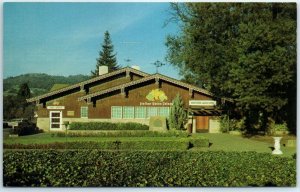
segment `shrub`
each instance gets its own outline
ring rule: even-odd
[[[144,124],[136,123],[128,122],[130,123],[120,123],[102,122],[74,122],[69,125],[70,128],[68,129],[73,130],[149,130],[149,126]]]
[[[89,131],[91,130],[83,131],[74,131],[73,130],[66,132],[68,133],[62,132],[52,133],[53,136],[64,137],[66,136],[71,137],[187,137],[188,133],[184,131],[170,131],[166,132],[150,131],[140,130],[132,131],[128,130],[118,131]]]
[[[26,150],[24,151],[4,151],[3,160],[3,176],[4,186],[52,186],[56,187],[71,186],[79,187],[84,186],[99,187],[103,186],[122,187],[127,186],[131,187],[144,186],[158,187],[169,186],[196,187],[223,187],[227,186],[232,187],[259,186],[296,186],[296,161],[292,158],[272,156],[271,154],[258,153],[254,152],[224,152],[220,151],[210,152],[176,151],[134,151],[130,152],[114,151],[82,150],[70,150],[66,151],[50,150]]]
[[[180,139],[172,140],[130,140],[120,141],[119,139],[113,140],[102,140],[95,142],[96,141],[84,142],[60,142],[44,144],[3,144],[4,149],[90,149],[113,150],[185,150],[189,148],[191,143],[192,143],[194,147],[208,147],[208,139],[202,138],[178,138]]]
[[[42,131],[38,129],[35,124],[32,123],[27,121],[22,121],[24,122],[20,122],[16,128],[15,126],[12,130],[11,128],[10,134],[16,134],[20,136],[29,135],[39,133]]]

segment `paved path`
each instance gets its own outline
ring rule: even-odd
[[[198,135],[201,135],[209,139],[209,141],[211,145],[208,150],[215,151],[215,150],[232,151],[249,151],[264,152],[271,153],[273,145],[269,143],[265,142],[252,140],[241,136],[227,134],[209,133],[201,133]],[[281,150],[283,151],[285,157],[286,156],[292,155],[296,152],[296,148],[286,147],[281,146]]]

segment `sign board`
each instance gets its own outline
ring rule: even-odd
[[[212,100],[189,100],[189,105],[192,106],[216,106],[216,101]]]
[[[50,110],[55,109],[65,109],[65,106],[47,106],[47,109],[52,109]]]

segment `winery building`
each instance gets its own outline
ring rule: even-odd
[[[71,122],[91,122],[98,121],[121,122],[137,122],[145,124],[149,124],[149,118],[152,116],[169,116],[172,101],[178,93],[182,97],[186,109],[190,111],[188,124],[193,127],[193,132],[219,132],[219,126],[218,115],[222,112],[217,109],[217,99],[208,91],[203,89],[157,73],[151,75],[141,71],[136,67],[127,67],[108,73],[106,65],[99,68],[99,76],[90,79],[76,84],[72,85],[35,97],[28,99],[27,101],[36,103],[36,110],[37,126],[45,131],[60,131],[65,129],[63,122],[67,121]]]

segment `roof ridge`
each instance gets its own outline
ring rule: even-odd
[[[135,69],[131,67],[127,66],[115,71],[110,72],[102,75],[97,76],[87,80],[74,84],[68,86],[57,90],[51,91],[47,93],[34,97],[25,100],[28,102],[32,102],[46,97],[50,96],[66,91],[77,88],[78,87],[83,86],[90,83],[94,82],[98,80],[104,79],[114,75],[116,75],[123,72],[128,70],[142,76],[149,76],[149,74],[139,70]]]
[[[213,96],[214,95],[210,92],[206,90],[196,86],[186,83],[180,81],[176,79],[168,77],[164,75],[157,73],[150,75],[140,79],[126,83],[122,85],[118,85],[110,88],[92,93],[78,98],[78,101],[81,101],[85,99],[95,97],[106,93],[120,89],[126,87],[141,83],[155,78],[161,78],[172,83],[174,83],[184,87],[190,88],[194,90],[205,94],[211,96]]]

